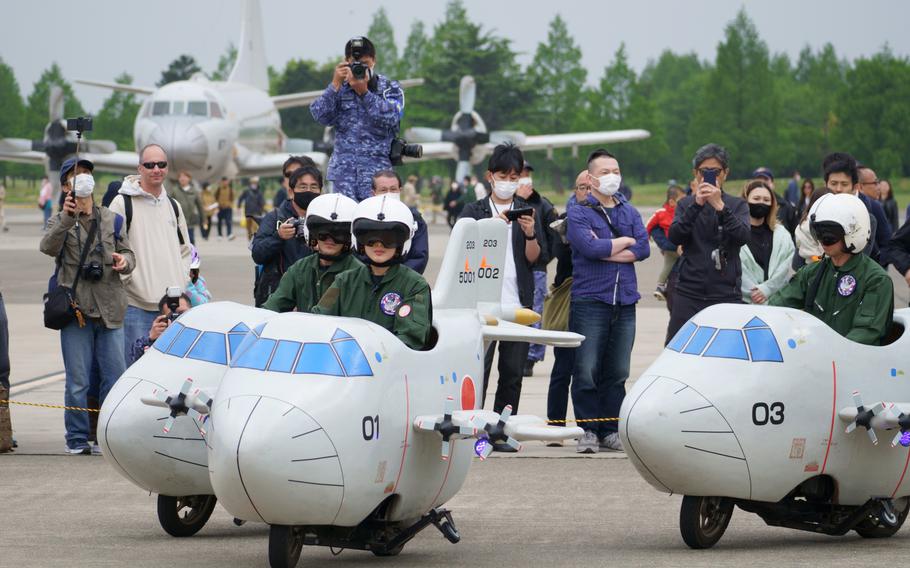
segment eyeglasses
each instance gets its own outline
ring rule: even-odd
[[[157,166],[160,170],[166,169],[168,165],[168,161],[157,161],[153,162],[143,162],[142,165],[145,169],[152,170]]]
[[[294,189],[295,192],[310,192],[321,193],[321,188],[317,184],[313,184],[309,185],[298,184]]]

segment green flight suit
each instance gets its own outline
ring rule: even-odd
[[[769,299],[770,305],[805,309],[805,300],[820,271],[824,271],[819,282],[814,302],[808,311],[828,325],[838,333],[855,342],[870,345],[879,345],[888,332],[893,319],[893,284],[889,276],[878,264],[865,254],[856,254],[840,268],[833,265],[829,257],[799,270],[789,284]]]
[[[368,266],[361,265],[337,276],[334,282],[311,312],[318,314],[362,318],[380,325],[394,334],[411,349],[420,350],[426,345],[430,333],[432,317],[430,291],[429,285],[420,274],[401,264],[396,264],[389,269],[378,284],[374,284],[372,273]]]
[[[363,265],[353,254],[348,254],[324,269],[320,268],[318,254],[312,254],[294,263],[281,278],[278,288],[272,293],[262,307],[277,312],[288,312],[296,308],[300,312],[310,312],[325,292],[329,288],[340,273]]]

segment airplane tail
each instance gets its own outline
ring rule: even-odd
[[[267,92],[269,87],[264,45],[264,37],[261,19],[261,12],[259,0],[243,0],[243,18],[241,28],[240,41],[237,47],[237,58],[228,79],[229,83],[243,83]]]

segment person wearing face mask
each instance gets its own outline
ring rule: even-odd
[[[288,180],[287,198],[278,209],[272,211],[262,218],[262,222],[251,243],[251,252],[253,261],[262,267],[256,281],[254,292],[255,305],[259,308],[278,287],[281,278],[294,263],[312,253],[306,241],[301,223],[305,220],[308,205],[322,192],[323,182],[322,174],[316,166],[308,165],[294,169]]]
[[[812,234],[821,245],[825,255],[822,259],[799,270],[789,284],[770,298],[769,305],[801,309],[821,320],[838,333],[850,340],[867,345],[881,345],[891,327],[894,306],[893,283],[887,272],[876,262],[862,252],[872,237],[870,215],[862,201],[850,193],[822,195],[810,209],[809,216]]]
[[[498,217],[510,224],[510,237],[507,242],[507,250],[503,269],[501,302],[503,306],[531,308],[533,303],[534,289],[533,266],[539,261],[545,261],[547,252],[540,246],[540,236],[543,232],[539,218],[534,213],[534,209],[523,199],[516,195],[525,161],[521,150],[510,142],[495,147],[489,159],[486,176],[493,189],[489,197],[466,204],[459,218],[484,219]],[[497,413],[502,411],[507,405],[511,405],[514,413],[518,412],[524,366],[528,355],[529,344],[525,342],[499,342],[499,376],[493,409]],[[494,352],[497,345],[494,341],[487,350],[484,362],[484,400],[486,395]],[[513,222],[508,219],[507,214],[511,210],[528,211]],[[497,443],[493,445],[496,451],[512,451],[508,445]]]
[[[417,207],[408,205],[417,225],[415,233],[409,250],[402,263],[420,274],[425,271],[429,258],[427,225]],[[402,192],[402,185],[400,176],[393,170],[381,170],[372,176],[372,187],[373,195],[388,195],[395,199],[401,200]]]
[[[634,264],[650,256],[649,238],[639,213],[619,191],[622,180],[620,165],[614,155],[602,148],[591,153],[588,159],[588,183],[592,189],[588,197],[568,211],[568,238],[573,258],[573,279],[568,330],[584,335],[587,339],[576,349],[571,392],[576,419],[617,417],[625,394],[625,382],[630,373],[631,355],[636,325],[636,304],[640,298]],[[580,453],[595,453],[602,449],[610,451],[623,451],[616,422],[590,422],[581,424],[585,434],[579,439],[576,451]]]
[[[90,173],[76,173],[75,161],[64,162],[61,172],[61,185],[66,194],[62,211],[49,220],[47,231],[40,243],[41,252],[56,259],[56,270],[51,286],[64,286],[74,289],[74,298],[79,310],[76,318],[59,331],[66,378],[64,399],[67,407],[87,408],[91,370],[96,365],[100,376],[99,403],[103,402],[110,389],[125,370],[124,337],[124,322],[127,305],[127,292],[120,276],[131,274],[136,264],[135,255],[131,250],[124,217],[94,203],[94,179]],[[66,409],[64,413],[66,453],[73,455],[97,453],[90,443],[90,429],[88,413]]]
[[[697,150],[693,159],[693,173],[697,183],[696,191],[678,202],[668,236],[672,243],[683,248],[677,265],[678,269],[670,320],[665,341],[665,345],[690,318],[706,307],[720,303],[742,303],[741,285],[742,271],[739,253],[742,246],[750,241],[749,207],[743,199],[725,193],[722,188],[729,171],[727,151],[717,144],[707,144]]]
[[[205,279],[200,275],[201,259],[198,252],[194,245],[191,245],[191,258],[189,274],[189,281],[186,285],[185,289],[185,293],[190,300],[191,306],[194,307],[211,301],[213,297],[210,291],[208,291]]]
[[[391,169],[390,153],[391,143],[397,134],[405,103],[404,94],[398,82],[376,72],[376,49],[367,37],[354,37],[345,44],[345,59],[335,67],[332,80],[320,97],[310,105],[311,114],[319,124],[335,127],[335,142],[326,177],[333,183],[332,191],[342,193],[358,201],[371,196],[371,177],[376,171]],[[354,75],[361,70],[366,71],[360,79]]]
[[[741,287],[743,299],[746,303],[765,304],[771,296],[787,284],[790,266],[795,249],[789,232],[777,216],[777,196],[762,178],[750,182],[745,186],[743,196],[748,203],[751,229],[751,237],[746,247],[740,248],[740,258],[742,265],[742,282]]]

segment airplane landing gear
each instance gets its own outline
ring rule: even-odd
[[[214,509],[217,499],[214,495],[198,495],[179,497],[166,496],[158,494],[157,511],[159,522],[164,530],[173,537],[188,537],[194,535],[206,524]]]
[[[727,498],[718,497],[684,496],[680,512],[680,529],[683,540],[692,549],[704,549],[712,547],[723,535],[731,518],[733,509],[733,502]]]
[[[282,525],[270,525],[268,553],[270,568],[292,568],[296,566],[300,557],[305,538],[305,533],[302,527]]]
[[[881,510],[876,514],[871,514],[865,519],[857,524],[854,529],[862,538],[885,538],[893,536],[902,526],[910,511],[910,497],[905,497],[894,500],[881,500]]]

